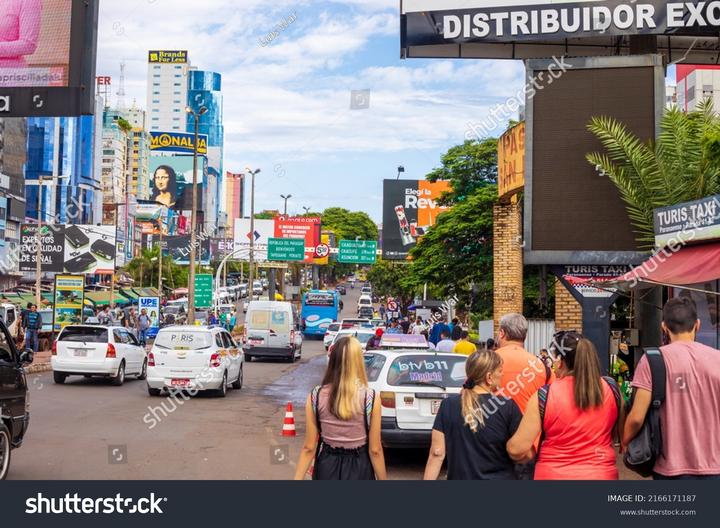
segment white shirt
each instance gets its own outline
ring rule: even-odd
[[[441,341],[437,344],[436,350],[439,352],[452,353],[456,344],[455,342],[450,339],[446,339]]]

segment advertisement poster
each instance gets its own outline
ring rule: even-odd
[[[64,271],[63,264],[65,256],[65,230],[63,225],[52,225],[54,226],[43,225],[42,229],[41,244],[41,254],[42,272],[48,272],[61,273]],[[19,271],[36,272],[37,242],[37,224],[22,224],[21,229],[20,254]]]
[[[161,204],[176,211],[190,210],[192,205],[193,161],[193,155],[187,156],[151,156],[149,164],[151,177],[150,185],[151,193],[150,200]],[[201,204],[202,188],[203,183],[206,179],[207,167],[206,157],[198,157],[198,204]]]
[[[299,217],[279,216],[275,218],[274,232],[275,238],[304,239],[306,249],[313,248],[313,251],[306,251],[304,263],[313,263],[315,255],[314,249],[320,243],[321,229],[321,217]]]
[[[274,238],[275,228],[275,224],[274,220],[254,220],[254,233],[251,235],[250,219],[236,219],[234,233],[234,250],[247,250],[248,253],[243,252],[237,254],[239,259],[246,259],[249,253],[251,236],[254,238],[254,254],[256,262],[266,262],[268,255],[268,243],[270,238]]]
[[[65,226],[64,233],[65,246],[64,255],[64,271],[75,274],[110,274],[114,271],[116,252],[115,229],[114,225],[103,225],[99,226],[89,225],[71,225]],[[126,244],[125,246],[131,249],[132,245]]]
[[[212,238],[210,241],[211,256],[214,261],[219,261],[231,254],[234,250],[234,240],[230,238]]]
[[[415,247],[419,239],[436,223],[438,215],[449,209],[437,204],[437,200],[446,192],[450,190],[450,184],[446,181],[440,181],[433,183],[423,180],[384,180],[383,207],[383,260],[407,260],[411,249]]]
[[[159,317],[160,311],[160,299],[157,297],[139,297],[139,310],[138,315],[142,313],[143,310],[145,310],[150,319],[150,326],[147,337],[152,339],[156,337],[160,327],[160,321]]]
[[[53,323],[53,330],[57,332],[61,331],[64,327],[75,324],[81,324],[84,304],[84,288],[85,280],[83,276],[69,275],[56,275],[55,280]]]
[[[194,144],[194,134],[182,132],[164,132],[150,131],[151,140],[150,149],[153,152],[164,152],[184,154],[193,156],[195,147]],[[208,151],[208,136],[204,134],[199,134],[198,141],[198,154],[202,155],[206,155]]]
[[[68,87],[69,81],[72,0],[20,0],[0,2],[0,88],[20,87]]]
[[[162,242],[164,254],[171,256],[175,264],[184,265],[189,265],[190,261],[191,245],[191,239],[190,235],[176,236],[164,237]],[[196,241],[201,249],[200,261],[202,265],[209,265],[211,260],[210,247],[210,238],[204,238],[198,237]]]

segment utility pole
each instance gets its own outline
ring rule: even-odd
[[[250,238],[249,261],[248,286],[248,298],[253,301],[254,265],[254,252],[255,238],[254,219],[255,197],[255,176],[261,172],[261,169],[257,169],[253,171],[247,167],[247,171],[251,177],[251,199],[250,222]]]
[[[290,195],[280,195],[280,196],[284,201],[284,215],[287,216],[287,209],[288,201],[291,197],[292,199],[292,195],[288,194]]]

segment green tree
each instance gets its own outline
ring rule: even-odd
[[[323,228],[334,232],[338,240],[354,240],[359,237],[362,240],[377,240],[378,236],[377,226],[371,218],[364,212],[352,212],[346,209],[337,207],[325,209],[322,215]]]
[[[435,182],[439,180],[447,180],[451,182],[452,191],[444,195],[439,201],[442,205],[450,205],[468,199],[478,189],[497,182],[497,138],[488,138],[481,141],[467,140],[462,144],[451,148],[441,158],[442,165],[427,175],[426,179],[431,182]]]
[[[668,110],[662,118],[657,142],[643,142],[620,122],[610,117],[593,117],[587,128],[597,136],[605,148],[606,153],[589,153],[586,159],[602,174],[606,174],[617,187],[624,201],[631,221],[636,230],[637,239],[643,248],[651,249],[654,245],[653,209],[693,200],[720,193],[720,119],[714,112],[710,101],[706,101],[699,110],[686,113],[676,109]]]
[[[399,301],[405,310],[412,303],[416,290],[415,286],[406,280],[411,263],[378,260],[377,263],[370,268],[367,274],[367,279],[373,286],[373,293],[381,297],[392,297]]]

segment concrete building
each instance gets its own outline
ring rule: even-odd
[[[706,99],[712,99],[715,111],[720,111],[720,65],[676,65],[676,99],[677,105],[681,110],[688,111],[695,110]]]
[[[232,233],[234,228],[235,220],[240,219],[244,217],[245,179],[245,175],[241,173],[237,174],[228,172],[225,178],[225,198],[224,209],[226,216],[226,220],[227,232]]]
[[[167,131],[184,132],[186,128],[186,107],[188,103],[188,73],[191,67],[186,51],[150,51],[148,58],[147,95],[147,107],[150,131]]]
[[[129,189],[131,194],[135,196],[138,200],[147,200],[150,196],[150,178],[149,169],[150,147],[150,136],[147,128],[146,117],[146,112],[134,105],[123,113],[132,126],[132,138],[130,156],[130,172]]]
[[[114,223],[114,213],[116,204],[124,203],[130,175],[131,155],[131,130],[123,130],[120,124],[124,118],[121,111],[105,110],[103,117],[102,142],[102,180],[103,202],[103,224]]]

